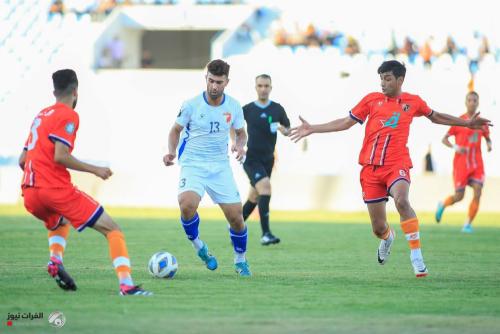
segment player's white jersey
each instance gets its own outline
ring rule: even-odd
[[[178,160],[181,165],[186,165],[192,163],[228,161],[228,145],[230,128],[239,129],[243,128],[245,123],[244,118],[243,111],[240,104],[233,98],[224,93],[222,103],[218,106],[213,106],[209,105],[204,93],[184,102],[178,115],[176,123],[184,127],[178,147]]]

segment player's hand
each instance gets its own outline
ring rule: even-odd
[[[236,152],[236,160],[240,162],[242,164],[246,156],[246,153],[244,147],[234,144],[232,144],[231,151],[232,153]]]
[[[104,180],[108,179],[113,173],[110,168],[106,167],[97,167],[94,173],[96,176]]]
[[[474,114],[468,122],[469,124],[466,126],[473,129],[480,129],[484,127],[485,126],[492,126],[492,124],[490,120],[483,118],[479,117],[480,113],[481,112],[478,112]]]
[[[302,123],[300,126],[292,128],[290,131],[290,136],[289,134],[290,139],[296,143],[297,142],[301,139],[309,135],[313,132],[312,130],[312,126],[304,119],[300,116],[299,117],[299,118]]]
[[[170,154],[167,154],[163,157],[163,161],[166,166],[171,166],[175,163],[172,161],[176,158],[176,154],[168,153]]]

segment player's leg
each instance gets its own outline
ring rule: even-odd
[[[271,196],[271,186],[270,177],[264,177],[255,184],[255,187],[259,195],[259,199],[258,204],[262,233],[261,244],[264,245],[276,244],[280,242],[280,239],[276,237],[271,233],[269,219],[270,221],[270,211],[269,207]]]
[[[465,188],[467,184],[468,174],[467,169],[463,168],[459,166],[455,166],[453,172],[453,176],[455,189],[455,193],[442,201],[438,203],[435,215],[435,219],[437,223],[440,223],[443,214],[446,207],[450,206],[460,201],[464,198]]]
[[[94,216],[95,222],[93,225],[87,225],[104,235],[108,242],[109,247],[109,251],[112,261],[114,267],[119,280],[120,290],[120,295],[152,295],[151,292],[143,290],[140,286],[134,285],[131,273],[131,264],[124,235],[120,228],[104,210],[99,210],[100,214]]]
[[[469,205],[468,212],[468,216],[466,221],[462,229],[462,232],[469,233],[473,232],[472,227],[472,223],[474,219],[477,214],[479,207],[480,200],[482,193],[483,184],[480,182],[470,181],[470,185],[473,189],[474,193],[473,198],[470,203]]]
[[[50,205],[51,200],[54,195],[54,191],[48,191],[44,189],[30,188],[23,188],[23,194],[24,204],[27,210],[33,215],[44,222],[48,232],[50,256],[47,266],[47,270],[50,276],[54,278],[59,287],[65,290],[71,290],[73,291],[77,289],[75,282],[66,271],[63,265],[63,254],[66,246],[66,242],[69,231],[68,221],[59,214],[51,209]]]
[[[197,167],[187,166],[183,166],[181,170],[178,194],[178,200],[181,213],[180,220],[186,235],[195,249],[197,254],[209,270],[215,270],[218,266],[216,258],[210,253],[207,244],[199,238],[199,231],[200,217],[197,211],[200,202],[204,194],[206,179],[210,172],[209,170],[201,166]]]
[[[246,256],[247,242],[247,227],[243,219],[242,208],[240,196],[229,164],[225,163],[217,167],[214,167],[214,171],[208,181],[206,189],[213,202],[220,206],[229,224],[229,232],[234,251],[234,257],[235,269],[240,276],[251,276]]]
[[[367,205],[371,221],[373,233],[381,240],[377,252],[377,260],[379,264],[384,264],[387,260],[390,254],[390,250],[395,236],[394,232],[390,227],[387,221],[386,214],[386,203],[388,199],[386,186],[385,183],[380,180],[380,175],[381,171],[380,167],[370,166],[364,166],[360,174],[360,181],[362,189],[363,199]]]
[[[410,256],[411,262],[413,266],[416,277],[422,277],[427,276],[428,272],[423,259],[421,249],[418,218],[410,204],[408,197],[410,184],[408,179],[400,178],[393,182],[389,188],[389,193],[394,199],[395,204],[400,216],[400,220],[401,228],[406,237],[411,251]]]
[[[243,206],[243,216],[245,222],[252,213],[257,205],[258,201],[258,195],[257,191],[254,186],[251,185],[249,191],[248,197],[247,200]]]
[[[242,276],[251,276],[251,274],[246,257],[247,243],[248,236],[247,235],[247,228],[243,220],[241,203],[219,203],[220,206],[229,224],[229,232],[234,251],[234,262],[236,271]]]
[[[382,265],[386,263],[389,257],[392,245],[395,238],[394,231],[390,227],[387,221],[386,212],[386,201],[384,200],[379,202],[367,203],[368,212],[370,216],[372,227],[373,232],[377,238],[381,239],[379,246],[377,250],[377,257],[378,263]]]

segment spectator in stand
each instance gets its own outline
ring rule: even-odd
[[[420,54],[423,59],[424,63],[428,68],[429,66],[430,68],[433,55],[433,51],[431,45],[433,38],[431,35],[425,42],[421,49],[420,50]]]
[[[352,56],[353,56],[360,53],[360,49],[358,41],[353,37],[351,36],[350,35],[347,39],[347,44],[345,50],[344,49],[345,54]]]
[[[114,68],[120,68],[122,67],[125,53],[124,50],[124,44],[122,40],[117,36],[115,36],[111,42],[107,46],[111,52],[112,63]]]
[[[407,36],[404,41],[403,47],[400,49],[400,53],[407,55],[409,61],[412,65],[414,63],[415,59],[418,54],[418,48],[414,41],[409,37]]]
[[[64,5],[62,0],[56,0],[54,1],[53,1],[49,9],[48,17],[49,21],[56,15],[59,15],[63,16],[65,10]]]
[[[152,66],[154,62],[154,60],[151,53],[148,49],[144,49],[142,52],[141,59],[141,67],[144,68],[152,68]]]
[[[459,54],[459,50],[452,36],[450,35],[449,35],[446,40],[446,44],[442,52],[442,54],[446,54],[447,52],[455,61],[456,56]]]

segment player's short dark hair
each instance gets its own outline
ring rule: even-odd
[[[207,64],[207,71],[213,75],[219,76],[223,76],[224,74],[227,78],[229,75],[230,65],[222,60],[221,59],[217,59],[212,61]]]
[[[392,72],[393,74],[396,78],[402,77],[404,78],[406,73],[406,69],[405,65],[395,60],[387,60],[389,61],[384,61],[380,66],[377,71],[378,74],[380,74],[388,72]]]
[[[70,95],[78,86],[78,81],[77,76],[74,70],[68,69],[62,69],[64,70],[59,70],[53,73],[52,77],[54,89],[54,93],[57,97]]]
[[[264,79],[267,79],[271,81],[272,82],[271,76],[267,74],[261,74],[257,76],[256,76],[255,80],[258,81],[256,80],[260,78]]]
[[[478,98],[479,98],[479,94],[475,91],[471,90],[473,91],[469,91],[466,95],[466,99],[469,95],[474,95]]]

